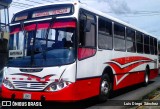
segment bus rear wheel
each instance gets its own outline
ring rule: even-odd
[[[107,74],[103,74],[101,78],[100,89],[99,95],[98,98],[100,102],[108,101],[107,100],[110,94],[112,88],[112,84],[110,80],[108,75]]]

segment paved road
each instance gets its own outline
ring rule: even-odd
[[[109,105],[114,102],[109,101],[112,100],[135,100],[143,98],[141,97],[149,93],[158,87],[160,87],[160,74],[158,77],[151,81],[149,85],[147,87],[143,87],[142,84],[137,85],[123,89],[124,90],[119,90],[113,93],[112,97],[107,102],[103,103],[98,103],[96,100],[96,98],[92,98],[88,100],[81,101],[81,102],[65,104],[61,103],[48,103],[48,105],[46,105],[50,107],[44,107],[48,109],[54,109],[52,108],[59,109],[121,109],[126,108],[128,107],[120,106],[109,106]]]
[[[142,87],[141,83],[140,85],[135,85],[137,86],[127,88],[120,91],[120,94],[117,94],[118,92],[119,91],[115,92],[116,95],[109,100],[136,100],[141,99],[141,98],[149,93],[158,87],[160,87],[160,74],[158,77],[151,81],[149,85],[146,87]],[[108,103],[112,103],[113,102],[109,101],[104,103],[98,104],[93,105],[86,109],[107,109],[105,108],[110,109],[123,109],[128,107],[120,106],[105,106],[110,104]]]

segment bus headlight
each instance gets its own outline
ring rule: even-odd
[[[14,89],[14,86],[13,85],[9,80],[5,79],[3,80],[3,84],[6,88],[10,89]]]
[[[64,82],[60,82],[58,85],[60,89],[64,88],[65,84]]]
[[[45,90],[46,91],[58,91],[66,87],[70,84],[72,83],[67,81],[63,81],[61,82],[54,82],[49,85]]]
[[[57,84],[53,84],[50,86],[51,90],[55,91],[53,90],[57,90]]]

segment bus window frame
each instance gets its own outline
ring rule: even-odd
[[[145,34],[144,33],[143,39],[144,37],[144,45],[143,44],[144,48],[143,46],[144,50],[144,54],[149,54],[150,54],[150,39],[149,35]],[[149,52],[147,53],[146,53],[145,49],[147,48],[145,46],[148,46]],[[146,38],[148,39],[148,42],[145,41],[147,41]]]
[[[96,18],[97,15],[93,13],[82,8],[79,9],[78,20],[78,26],[77,24],[78,32],[78,38],[77,42],[78,40],[77,47],[77,53],[78,51],[77,56],[79,61],[92,57],[96,55],[97,49],[97,16]],[[92,23],[95,27],[95,37],[94,35],[95,39],[95,45],[93,46],[82,46],[80,42],[80,25],[81,17],[81,13],[85,13],[84,12],[87,14],[92,15],[94,18],[94,22],[91,23],[92,26]],[[88,52],[92,51],[92,53],[88,56],[80,57],[79,54],[80,51],[84,49],[86,49],[85,53],[86,52]]]
[[[126,27],[126,49],[127,52],[136,53],[137,53],[137,49],[136,40],[136,31],[133,29],[129,27]],[[134,47],[135,47],[135,51],[128,51],[127,46],[127,42],[131,42],[135,44]],[[134,32],[134,41],[133,39],[129,40],[131,39],[127,39],[129,36],[128,35],[128,31],[127,30],[132,31],[130,32]],[[131,37],[132,37],[132,36],[131,35]]]
[[[136,31],[136,47],[137,47],[137,53],[139,53],[139,54],[144,54],[144,33],[141,32],[140,31]],[[138,45],[137,44],[142,44],[142,51],[139,52],[138,50]],[[140,37],[141,37],[141,41],[137,41],[137,39]],[[138,33],[138,34],[137,34]],[[138,36],[137,36],[138,35]],[[137,37],[138,37],[138,38]]]
[[[115,51],[127,52],[126,51],[126,31],[125,27],[126,28],[123,24],[116,22],[114,22],[113,25],[113,47]],[[121,50],[115,49],[115,38],[122,40],[124,40],[124,46],[123,50]],[[123,36],[117,35],[115,33],[115,25],[120,27],[123,28],[124,28],[124,34]],[[122,37],[123,37],[123,38],[122,39]]]
[[[98,21],[98,25],[97,26],[98,30],[97,35],[98,33],[97,43],[98,41],[97,47],[98,45],[98,49],[107,50],[113,50],[113,28],[113,24],[112,20],[110,20],[106,18],[99,16]],[[112,39],[112,46],[111,44],[112,47],[110,48],[100,48],[99,45],[99,34],[102,34],[106,36],[104,37],[108,37],[112,38],[111,41]],[[111,23],[111,34],[108,34],[109,33],[107,32],[106,31],[105,29],[105,31],[105,33],[100,33],[99,32],[100,28],[99,30],[99,21],[102,20],[105,22],[105,27],[106,30],[106,21],[107,23]],[[107,34],[104,34],[106,33],[107,33]]]

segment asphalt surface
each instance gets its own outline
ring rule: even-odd
[[[112,103],[113,105],[113,102],[109,101],[112,100],[116,100],[114,101],[123,100],[140,100],[141,98],[149,93],[155,89],[159,87],[160,87],[160,74],[159,76],[151,81],[150,82],[148,86],[147,87],[143,87],[143,85],[141,84],[126,88],[122,90],[116,91],[115,94],[117,94],[113,96],[110,100],[104,103],[101,103],[93,105],[87,108],[88,109],[127,109],[127,107],[125,106],[107,106],[110,105]]]
[[[99,103],[96,98],[96,97],[89,99],[74,103],[52,103],[54,102],[50,103],[45,103],[48,105],[45,105],[45,109],[54,109],[52,108],[59,109],[127,109],[127,107],[125,106],[114,106],[117,104],[113,102],[114,99],[114,101],[131,100],[136,100],[141,99],[141,98],[149,93],[158,87],[160,87],[160,74],[158,77],[151,81],[150,82],[148,86],[147,87],[143,87],[143,86],[144,85],[140,84],[130,87],[126,88],[121,90],[115,91],[108,101],[104,103]],[[30,107],[26,108],[24,109],[30,109]],[[13,109],[11,108],[5,108],[7,109]],[[4,109],[4,108],[0,108],[0,109]],[[39,109],[41,108],[36,108]],[[19,107],[18,109],[20,109]]]

